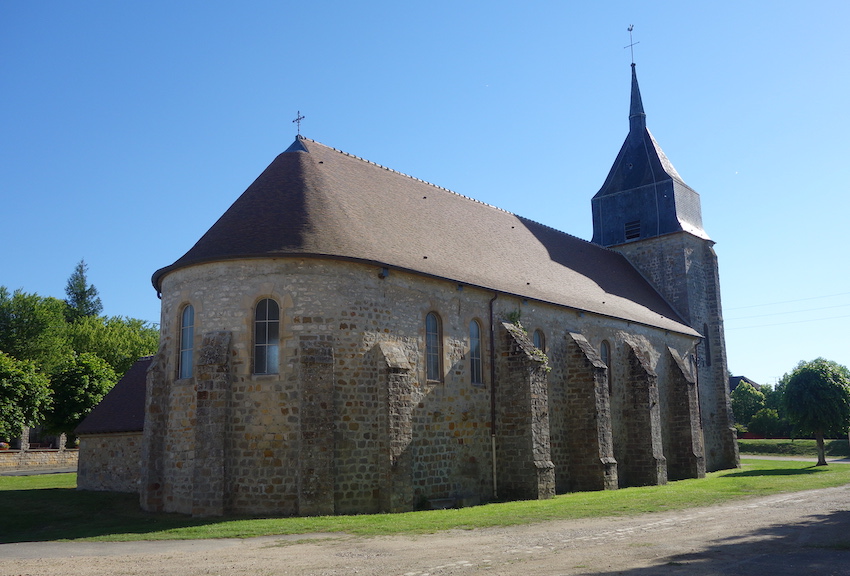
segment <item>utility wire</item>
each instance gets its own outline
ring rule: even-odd
[[[725,329],[730,331],[735,330],[739,330],[755,328],[761,328],[794,324],[813,322],[821,322],[845,318],[850,318],[850,315],[845,315],[843,316],[835,316],[827,318],[819,318],[795,321],[786,322],[763,325],[751,326],[727,327]]]
[[[744,309],[758,307],[771,306],[775,305],[793,303],[811,300],[836,297],[850,295],[850,292],[845,292],[837,294],[820,296],[784,301],[769,303],[758,304],[729,308],[726,309],[727,311]]]
[[[831,306],[808,309],[788,311],[786,312],[778,312],[758,315],[750,316],[729,318],[727,321],[732,321],[753,318],[759,318],[771,316],[785,315],[798,313],[815,311],[845,307],[850,306],[850,303],[846,304],[843,304]]]

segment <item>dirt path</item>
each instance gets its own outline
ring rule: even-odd
[[[586,574],[663,575],[719,575],[776,576],[816,574],[820,576],[850,575],[850,485],[842,487],[755,499],[728,505],[638,516],[627,519],[600,519],[552,522],[521,527],[447,532],[425,536],[364,538],[334,535],[166,542],[116,543],[32,543],[0,545],[0,574],[7,575],[226,575],[472,576],[477,574],[529,576]]]

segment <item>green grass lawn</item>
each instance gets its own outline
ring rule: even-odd
[[[799,456],[817,458],[816,440],[811,439],[798,439],[794,440],[786,439],[739,439],[738,442],[740,454]],[[827,457],[850,458],[850,446],[847,439],[835,439],[833,440],[825,440],[825,453]]]
[[[837,464],[826,467],[814,467],[813,463],[748,459],[740,469],[711,473],[704,479],[672,482],[664,486],[630,488],[612,491],[564,494],[550,500],[500,503],[453,510],[444,510],[381,515],[333,516],[302,518],[277,518],[201,519],[172,514],[151,514],[140,511],[137,495],[79,491],[75,490],[76,474],[65,474],[21,477],[0,477],[0,542],[47,541],[67,539],[110,541],[243,537],[322,532],[337,532],[361,535],[429,533],[444,530],[523,524],[561,519],[630,515],[708,505],[741,498],[850,484],[850,465]]]

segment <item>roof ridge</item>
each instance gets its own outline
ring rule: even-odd
[[[602,247],[590,241],[565,231],[558,229],[553,226],[516,214],[510,213],[522,219],[531,222],[540,226],[554,231],[592,245],[596,247]]]
[[[427,185],[450,193],[496,210],[522,219],[540,226],[587,243],[594,244],[590,241],[555,227],[490,204],[433,183],[377,163],[359,156],[344,151],[307,137],[301,135],[300,139],[309,141],[344,155],[364,162],[410,179],[423,183]]]
[[[300,139],[309,141],[344,155],[410,179],[447,192],[474,202],[514,216],[520,216],[517,214],[509,211],[447,188],[380,164],[367,159],[322,143],[313,139],[301,135]]]

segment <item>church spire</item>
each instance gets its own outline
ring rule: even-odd
[[[639,87],[636,74],[636,67],[634,61],[631,65],[632,72],[631,89],[631,98],[629,119],[630,127],[630,133],[634,135],[642,134],[646,127],[646,115],[643,106]]]
[[[634,63],[631,64],[631,98],[629,114],[629,132],[604,184],[591,201],[593,212],[593,242],[605,246],[611,246],[648,238],[653,238],[675,232],[685,231],[701,238],[709,239],[703,229],[699,195],[685,183],[648,130]]]

